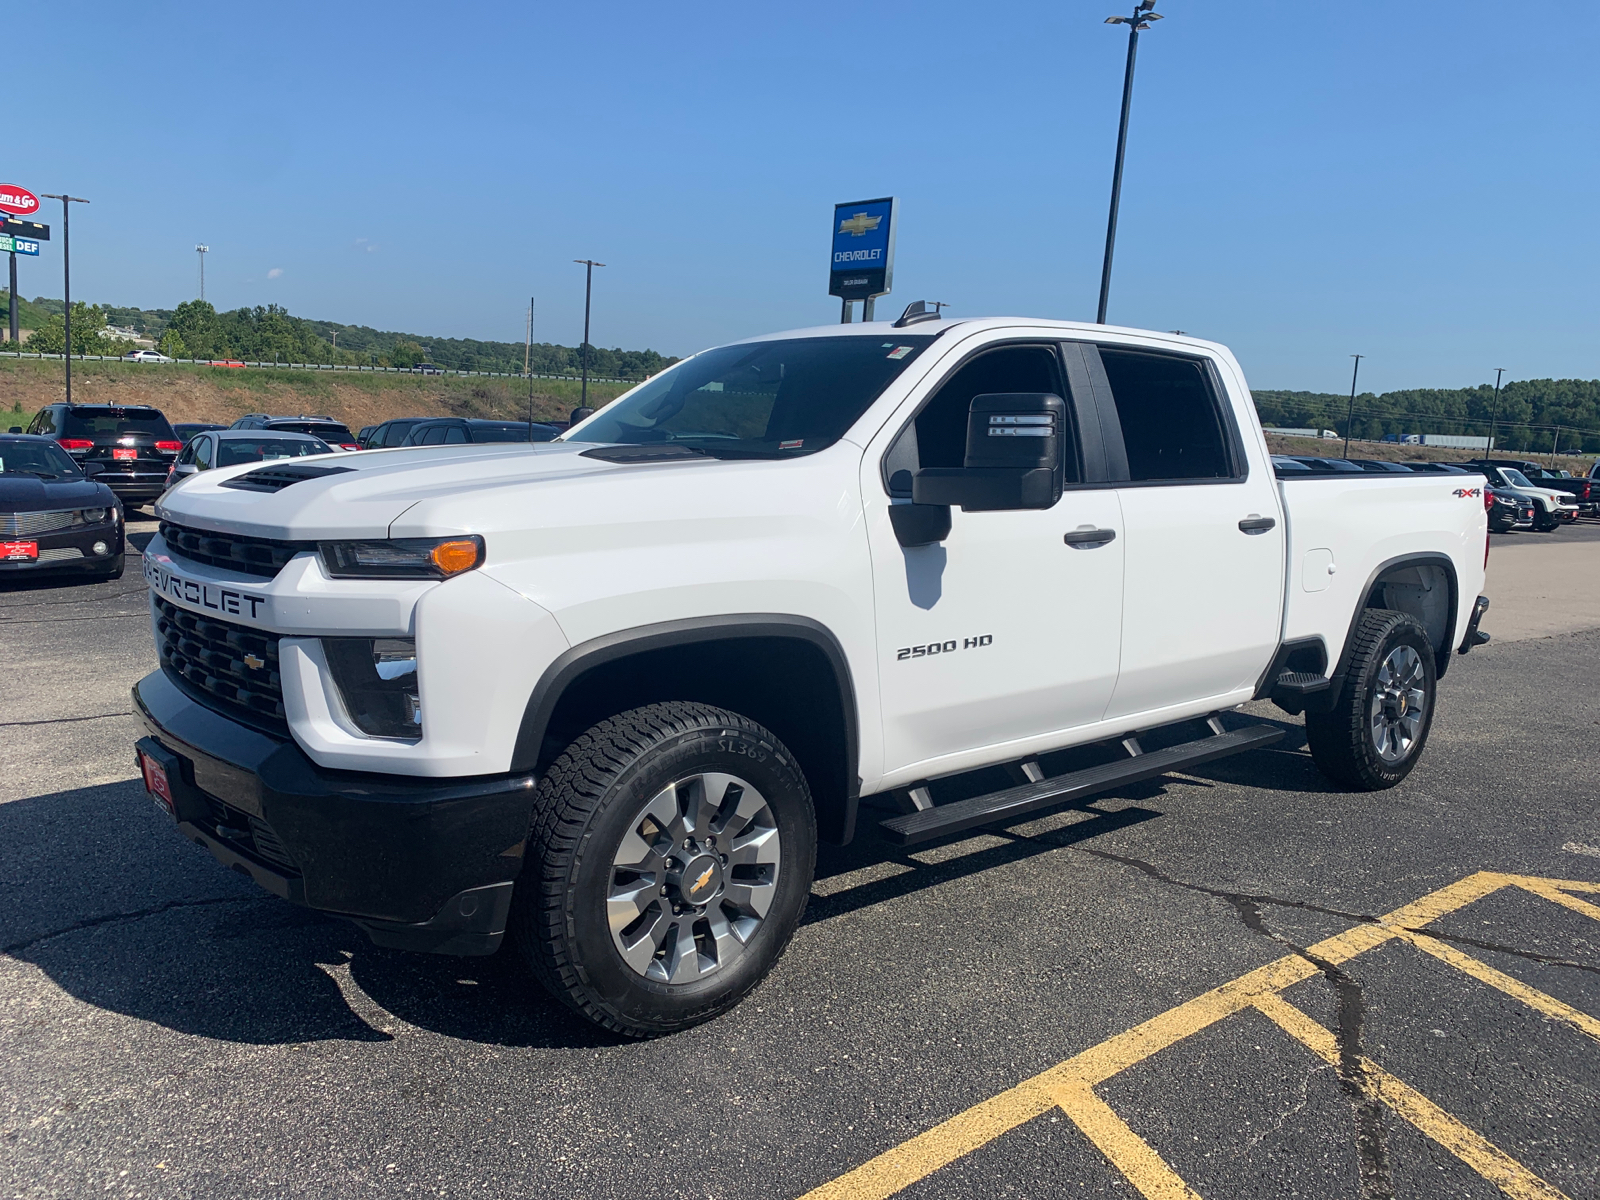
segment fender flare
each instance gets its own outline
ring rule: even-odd
[[[564,651],[545,670],[530,694],[515,745],[510,770],[516,773],[536,769],[550,721],[567,687],[591,669],[634,654],[701,643],[750,638],[780,638],[805,642],[822,653],[831,670],[844,721],[846,794],[844,799],[843,828],[846,842],[852,832],[859,793],[859,717],[851,671],[841,643],[828,627],[810,618],[788,614],[756,613],[682,619],[630,628],[590,639]]]
[[[1337,665],[1331,675],[1332,684],[1326,693],[1330,699],[1341,692],[1344,680],[1348,674],[1356,629],[1375,586],[1383,575],[1397,568],[1416,566],[1438,566],[1444,569],[1449,588],[1448,616],[1442,650],[1435,650],[1436,676],[1442,678],[1447,668],[1455,642],[1455,634],[1459,603],[1459,586],[1454,561],[1443,552],[1430,551],[1403,554],[1382,563],[1372,571],[1358,597],[1357,606],[1352,614]]]

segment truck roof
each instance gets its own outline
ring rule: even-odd
[[[960,327],[965,332],[1017,326],[1055,330],[1070,338],[1088,340],[1108,335],[1137,337],[1143,340],[1157,340],[1186,348],[1225,351],[1226,347],[1221,344],[1174,331],[1164,331],[1096,324],[1091,322],[1020,316],[984,316],[924,320],[901,328],[891,321],[855,322],[808,327],[758,335],[726,344],[738,344],[797,338],[872,336],[886,338],[913,336],[937,336]]]

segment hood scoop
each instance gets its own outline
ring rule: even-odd
[[[667,443],[625,444],[604,445],[580,452],[582,457],[616,463],[632,463],[680,460],[708,457],[706,451],[686,446]]]
[[[256,469],[222,482],[219,486],[229,488],[274,493],[299,482],[354,471],[351,467],[308,465],[294,466],[275,466]]]

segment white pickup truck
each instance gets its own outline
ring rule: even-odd
[[[1478,644],[1487,538],[1482,482],[1471,475],[1342,474],[1278,481],[1240,366],[1225,347],[1178,335],[1033,319],[940,320],[913,307],[898,321],[797,330],[704,351],[637,387],[551,443],[416,447],[213,470],[185,479],[159,502],[160,531],[143,555],[160,667],[135,687],[145,785],[186,836],[283,898],[355,920],[379,944],[458,954],[494,953],[507,933],[539,981],[589,1019],[634,1036],[673,1031],[723,1012],[758,983],[783,950],[805,909],[818,839],[849,841],[865,796],[885,838],[905,844],[950,835],[1277,741],[1283,726],[1222,716],[1255,698],[1301,713],[1320,769],[1351,789],[1392,787],[1416,765],[1450,656]]]

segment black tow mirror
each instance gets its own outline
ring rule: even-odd
[[[569,418],[568,427],[573,426],[593,415],[596,410],[588,405],[572,409]]]
[[[913,499],[917,505],[958,505],[965,511],[993,511],[1049,508],[1059,500],[1063,485],[1063,442],[1066,425],[1065,401],[1058,395],[1042,393],[999,393],[976,396],[971,402],[964,465],[960,468],[922,468],[913,476]]]
[[[102,463],[90,461],[79,464],[80,468],[85,476],[91,478],[104,472],[105,467]]]

